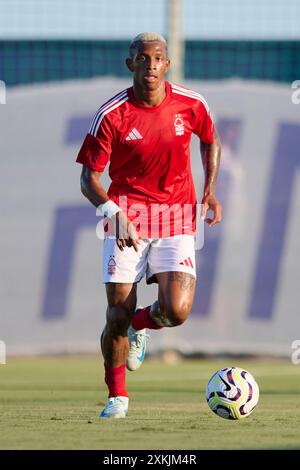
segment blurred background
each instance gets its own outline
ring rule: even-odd
[[[181,327],[152,333],[149,352],[176,350],[186,354],[203,353],[262,354],[289,357],[300,330],[299,309],[300,188],[299,184],[300,150],[300,106],[292,98],[298,90],[290,85],[300,77],[300,3],[296,0],[139,0],[0,0],[0,79],[6,84],[6,104],[0,105],[1,155],[0,203],[2,220],[0,236],[1,264],[0,340],[5,342],[8,355],[91,352],[99,351],[99,337],[105,322],[106,296],[101,280],[102,245],[95,233],[97,221],[94,208],[81,196],[79,181],[81,168],[74,161],[97,108],[117,92],[131,85],[131,77],[125,65],[130,40],[142,31],[157,31],[168,39],[172,67],[169,79],[203,94],[210,105],[223,144],[223,157],[218,182],[217,194],[224,208],[224,217],[221,225],[205,231],[205,247],[197,253],[198,284],[192,313],[188,322]],[[191,149],[193,174],[199,198],[203,187],[203,176],[198,140],[193,138]],[[152,303],[158,294],[156,286],[145,287],[144,282],[140,285],[138,303],[144,305]],[[109,178],[107,170],[103,181],[108,188]]]
[[[182,66],[182,73],[185,79],[212,80],[234,77],[281,82],[292,82],[300,73],[299,57],[300,5],[297,0],[212,0],[146,0],[142,2],[135,0],[85,0],[0,0],[1,78],[8,86],[15,85],[105,76],[130,77],[124,62],[128,49],[128,42],[139,32],[151,30],[160,32],[174,42],[174,32],[183,42],[184,54]]]

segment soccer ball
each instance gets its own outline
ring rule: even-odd
[[[233,420],[241,419],[249,416],[256,406],[259,399],[259,388],[253,376],[247,371],[243,369],[235,367],[228,367],[218,371],[212,376],[207,385],[206,392],[206,398],[208,405],[214,413],[223,418]]]

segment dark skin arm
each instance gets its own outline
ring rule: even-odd
[[[81,191],[86,198],[96,207],[108,201],[109,197],[102,185],[100,181],[101,173],[91,169],[91,168],[83,166],[80,180],[81,186]],[[130,247],[131,245],[138,252],[139,237],[132,222],[128,220],[124,212],[120,211],[113,218],[116,224],[116,231],[117,235],[122,229],[122,238],[117,236],[117,245],[122,252],[126,246]]]
[[[203,207],[202,217],[209,226],[212,226],[222,221],[222,209],[221,205],[217,199],[215,194],[217,177],[220,163],[221,153],[221,144],[216,130],[214,133],[214,142],[211,144],[200,143],[200,151],[204,170],[205,178],[204,188],[202,201]],[[213,218],[206,218],[206,214],[208,210],[212,210],[213,214]]]

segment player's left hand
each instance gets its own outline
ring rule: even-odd
[[[222,207],[215,195],[211,194],[208,195],[203,197],[201,203],[203,205],[202,210],[201,219],[205,221],[209,226],[212,226],[222,221]],[[213,218],[206,218],[207,210],[211,210],[213,213]]]

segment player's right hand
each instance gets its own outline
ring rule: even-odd
[[[138,246],[140,243],[138,234],[134,225],[126,216],[123,211],[121,211],[116,214],[116,242],[119,249],[123,252],[125,247],[133,247],[136,252],[138,251]]]

